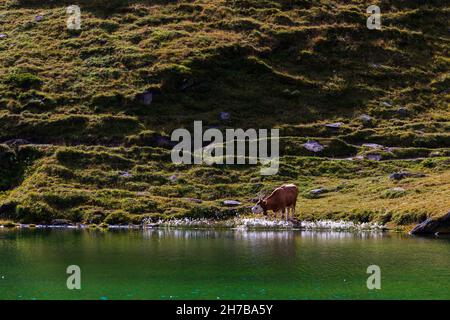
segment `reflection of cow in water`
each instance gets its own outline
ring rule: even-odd
[[[252,206],[252,212],[256,214],[260,213],[264,213],[264,215],[267,215],[267,211],[269,210],[273,211],[276,218],[278,212],[285,215],[286,221],[290,216],[291,220],[294,217],[295,209],[298,193],[298,188],[293,184],[287,184],[275,189],[268,197],[259,200],[253,208]]]

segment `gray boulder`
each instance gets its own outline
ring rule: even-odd
[[[379,144],[373,143],[365,143],[361,146],[366,147],[372,149],[384,149],[384,146]]]
[[[225,206],[236,206],[241,205],[241,202],[233,200],[224,200],[223,203]]]
[[[219,117],[220,115],[220,119],[226,121],[231,119],[231,116],[229,112],[220,112]]]
[[[313,140],[309,140],[307,143],[303,144],[303,147],[309,151],[315,152],[319,152],[323,151],[324,147],[324,146],[319,143],[318,142]]]
[[[398,172],[394,173],[390,175],[389,176],[390,179],[395,180],[401,180],[409,176],[409,173],[407,172]]]
[[[405,178],[411,177],[418,178],[426,176],[424,174],[416,173],[411,173],[406,171],[402,171],[400,172],[396,172],[389,175],[389,178],[393,180],[401,180]]]
[[[11,146],[15,146],[24,145],[30,144],[30,142],[24,139],[10,139],[12,140],[5,141],[4,144]]]
[[[124,178],[131,178],[132,176],[132,174],[128,172],[120,172],[119,175]]]
[[[380,161],[382,160],[382,156],[379,154],[367,154],[366,157],[369,160],[376,161]]]
[[[450,233],[450,212],[447,213],[447,214],[442,217],[437,219],[433,219],[429,218],[427,219],[423,222],[419,224],[411,230],[410,234],[420,235],[445,233]]]
[[[309,192],[310,196],[316,197],[322,194],[327,192],[328,191],[324,188],[316,188],[318,189],[314,189]]]
[[[52,220],[51,224],[55,226],[64,226],[71,225],[71,221],[66,219],[56,219]]]
[[[373,119],[372,118],[372,117],[366,114],[364,114],[359,117],[359,118],[361,122],[365,125],[369,125],[372,124]]]
[[[397,114],[401,116],[407,116],[409,114],[409,110],[407,108],[401,107],[397,109]]]
[[[148,90],[136,95],[136,100],[140,103],[146,106],[150,106],[152,104],[153,100],[153,92]]]
[[[336,123],[332,123],[324,125],[328,128],[333,129],[338,129],[342,127],[343,123],[342,122],[338,122]]]

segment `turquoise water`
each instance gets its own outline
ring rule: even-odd
[[[154,230],[36,230],[28,229],[12,230],[0,229],[0,299],[450,299],[450,238],[420,238],[394,233],[354,233],[342,232],[268,231]],[[70,265],[78,265],[81,269],[81,290],[68,290],[66,268]],[[366,272],[369,265],[378,265],[381,269],[381,290],[369,290],[365,283],[369,276]]]

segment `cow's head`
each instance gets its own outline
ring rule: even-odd
[[[267,205],[267,201],[263,199],[260,199],[252,208],[252,213],[257,214],[258,214],[262,213],[267,214],[266,205]]]

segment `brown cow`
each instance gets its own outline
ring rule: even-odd
[[[267,215],[267,211],[270,210],[274,212],[276,218],[278,212],[285,213],[286,221],[291,212],[291,219],[295,213],[295,209],[298,193],[298,188],[293,184],[287,184],[275,189],[269,196],[264,199],[260,199],[252,209],[252,212],[256,214],[260,213],[264,213],[264,215]]]

